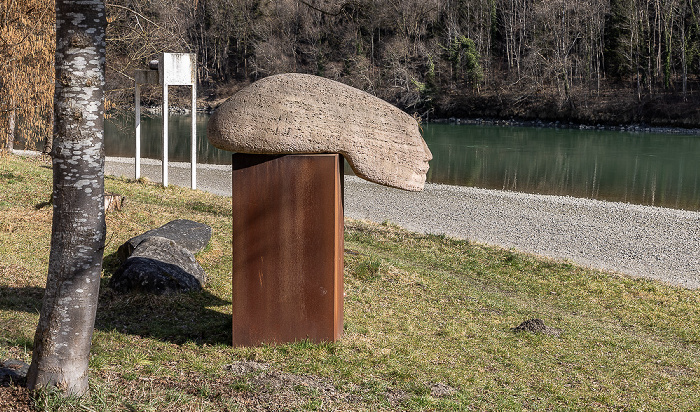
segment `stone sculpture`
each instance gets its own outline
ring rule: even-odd
[[[221,106],[208,122],[208,138],[215,147],[226,151],[254,154],[340,153],[345,157],[357,176],[376,183],[412,191],[422,191],[432,155],[420,134],[419,127],[415,119],[388,103],[367,93],[335,81],[311,75],[297,74],[281,74],[262,79],[241,90]]]

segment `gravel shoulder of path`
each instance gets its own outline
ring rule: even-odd
[[[231,196],[231,165],[197,164],[196,179],[196,188],[200,190],[223,196]],[[135,178],[134,158],[114,157],[107,157],[105,163],[105,174],[118,177]],[[168,184],[184,187],[191,187],[191,164],[184,162],[168,162]],[[157,183],[162,183],[162,161],[144,158],[140,160],[141,176]]]
[[[560,196],[540,195],[435,184],[427,184],[424,192],[412,193],[375,185],[353,177],[345,179],[345,214],[349,217],[379,222],[388,221],[413,231],[445,235],[503,247],[603,270],[616,272],[635,277],[644,277],[691,289],[700,288],[700,213],[680,210]]]
[[[345,217],[381,222],[388,221],[415,232],[439,234],[517,250],[598,269],[620,273],[634,277],[644,277],[691,289],[700,288],[700,212],[696,212],[560,196],[539,195],[427,183],[423,192],[409,192],[382,186],[351,176],[345,176]],[[231,196],[231,165],[197,165],[197,189],[225,196]],[[133,159],[107,158],[106,174],[129,177],[134,175]],[[169,181],[174,185],[190,187],[190,163],[170,163]],[[143,159],[141,174],[156,182],[162,181],[160,161]]]

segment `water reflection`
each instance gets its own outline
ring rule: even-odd
[[[434,156],[427,179],[433,182],[546,194],[562,194],[574,196],[695,210],[700,210],[700,136],[687,136],[605,131],[523,128],[517,127],[463,126],[431,124],[424,126],[424,137]]]
[[[135,131],[134,120],[133,116],[114,116],[105,120],[105,147],[107,156],[126,157],[134,157],[135,151]],[[191,134],[191,115],[172,115],[168,117],[169,139],[169,160],[176,162],[190,162]],[[162,133],[163,125],[161,116],[143,115],[141,119],[141,158],[162,159]],[[201,163],[218,164],[231,164],[231,153],[220,150],[210,145],[206,137],[206,127],[209,116],[204,114],[197,114],[196,120],[197,136],[196,148],[197,152],[197,161]]]

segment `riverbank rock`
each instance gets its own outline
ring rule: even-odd
[[[357,176],[379,184],[414,191],[422,191],[432,155],[421,135],[415,119],[388,103],[365,92],[337,82],[317,76],[287,73],[264,78],[241,90],[219,107],[208,123],[208,138],[215,147],[228,151],[253,154],[290,154],[339,153],[344,156]]]
[[[178,244],[174,240],[158,236],[152,236],[140,242],[126,260],[114,274],[111,279],[109,285],[115,292],[126,293],[133,291],[163,295],[201,290],[206,281],[206,274],[195,258],[192,252]]]
[[[162,237],[172,240],[189,251],[193,254],[198,253],[203,250],[211,239],[211,227],[205,224],[185,219],[178,219],[170,222],[158,228],[150,230],[142,234],[130,239],[118,248],[117,255],[120,262],[125,262],[139,244],[150,237]]]

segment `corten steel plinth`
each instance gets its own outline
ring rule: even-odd
[[[233,346],[251,346],[263,343],[281,343],[307,339],[314,342],[335,341],[341,337],[343,325],[343,271],[344,265],[342,156],[334,154],[298,155],[255,155],[238,153],[233,155],[232,192],[233,226]]]

